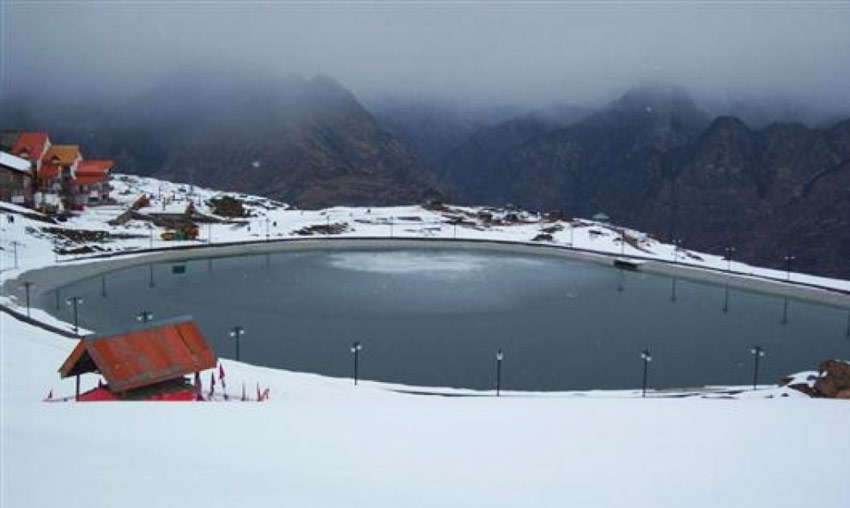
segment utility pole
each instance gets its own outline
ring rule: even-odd
[[[66,304],[73,307],[74,325],[74,333],[78,334],[79,330],[78,321],[78,308],[83,302],[83,298],[78,296],[73,296],[66,299]]]
[[[27,317],[30,318],[30,290],[34,283],[29,281],[24,281],[23,286],[25,287],[26,303],[26,309]]]
[[[759,369],[759,364],[760,358],[765,357],[765,349],[757,345],[752,347],[750,351],[754,358],[754,365],[753,386],[753,390],[756,390],[757,388]]]
[[[501,382],[502,362],[504,358],[504,354],[502,349],[498,348],[496,355],[496,394],[499,398],[501,387]]]
[[[642,397],[645,398],[647,386],[648,378],[648,365],[652,360],[651,351],[647,348],[642,351],[640,356],[643,361],[643,369],[642,392]]]
[[[363,347],[360,341],[355,341],[351,346],[350,350],[353,355],[353,378],[355,387],[358,383],[359,373],[359,354]]]

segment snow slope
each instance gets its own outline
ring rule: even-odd
[[[634,392],[458,397],[406,395],[380,384],[365,382],[356,387],[349,381],[261,368],[225,361],[226,377],[233,387],[243,381],[271,388],[271,400],[263,403],[41,403],[49,387],[68,394],[73,382],[58,383],[56,370],[73,343],[3,316],[2,507],[293,506],[305,507],[552,506],[826,507],[845,508],[850,500],[850,432],[847,427],[850,405],[845,401],[813,400],[780,388],[765,388],[744,399],[639,397]],[[88,375],[83,387],[92,387],[97,379]]]
[[[0,314],[0,507],[296,506],[303,507],[635,506],[744,507],[850,507],[850,403],[812,399],[787,388],[762,387],[758,390],[720,388],[691,392],[652,392],[643,400],[636,391],[553,393],[507,393],[497,399],[492,393],[444,389],[422,390],[445,396],[408,394],[405,387],[363,381],[357,388],[350,381],[264,368],[223,360],[230,394],[238,394],[242,383],[271,389],[268,402],[168,403],[102,403],[42,402],[49,390],[62,397],[73,393],[73,381],[59,381],[56,371],[75,342]],[[264,238],[266,217],[279,224],[269,234],[288,235],[297,228],[326,221],[348,223],[348,235],[389,235],[389,218],[418,216],[420,220],[394,219],[393,235],[455,235],[439,213],[412,207],[364,210],[343,208],[303,212],[260,202],[251,226],[213,225],[213,241]],[[3,278],[54,262],[51,240],[33,231],[43,225],[18,215],[13,223],[3,222]],[[122,207],[93,209],[70,221],[71,228],[104,230],[113,233],[148,233],[141,223],[109,228],[104,221],[121,213]],[[458,236],[530,241],[542,225],[532,223],[516,226],[458,227]],[[583,221],[574,231],[574,244],[619,253],[612,228]],[[128,177],[125,200],[132,201],[138,191],[179,193],[180,186]],[[149,235],[119,240],[105,244],[115,250],[148,247]],[[646,249],[660,257],[672,256],[672,247],[646,239]],[[12,242],[19,242],[19,267],[14,269]],[[569,227],[555,234],[558,243],[569,241]],[[724,265],[717,257],[699,255],[707,265]],[[82,388],[94,387],[98,378],[87,374]],[[737,270],[761,270],[736,264]],[[841,288],[846,281],[826,281]]]

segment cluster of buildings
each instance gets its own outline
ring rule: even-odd
[[[53,144],[46,132],[2,131],[0,135],[0,200],[6,201],[48,212],[58,212],[82,209],[86,206],[110,203],[109,177],[114,165],[113,160],[97,160],[85,159],[78,145],[67,145]]]

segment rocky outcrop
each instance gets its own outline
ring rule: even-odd
[[[838,360],[829,360],[821,363],[819,370],[819,378],[815,381],[814,388],[820,397],[843,399],[850,399],[850,363]]]
[[[850,362],[835,359],[825,361],[820,364],[818,373],[806,375],[801,374],[782,379],[779,384],[794,389],[812,397],[819,398],[845,399],[850,400]]]

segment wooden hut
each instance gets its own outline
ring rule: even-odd
[[[217,360],[192,317],[184,316],[168,320],[139,325],[119,333],[94,335],[81,339],[59,370],[61,378],[76,377],[76,398],[80,401],[111,400],[196,400],[197,389],[185,376],[215,367]],[[107,383],[80,395],[79,376],[85,373],[100,373]]]

